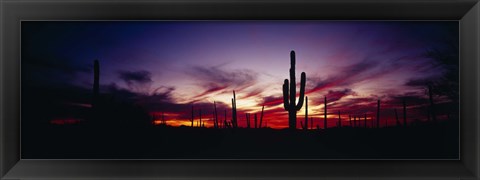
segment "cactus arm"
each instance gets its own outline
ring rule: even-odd
[[[304,100],[305,91],[306,77],[306,76],[305,72],[302,72],[301,76],[300,91],[298,104],[296,106],[296,110],[298,111],[302,108]]]
[[[286,79],[284,80],[283,89],[283,94],[284,108],[287,112],[288,111],[290,106],[289,101],[289,94],[288,89],[289,91],[288,79]]]

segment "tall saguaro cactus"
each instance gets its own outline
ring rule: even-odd
[[[349,124],[352,128],[353,127],[352,123],[352,119],[350,114],[349,117]]]
[[[377,100],[377,128],[380,128],[380,100]]]
[[[404,126],[407,126],[407,120],[406,105],[406,101],[407,100],[403,99],[403,114]]]
[[[250,121],[250,114],[249,113],[245,113],[246,117],[247,128],[251,128]]]
[[[308,96],[305,96],[305,117],[304,130],[308,130]]]
[[[343,126],[341,124],[341,118],[340,111],[338,111],[338,127],[339,127]]]
[[[325,95],[324,100],[324,129],[327,129],[327,99]]]
[[[202,116],[201,109],[199,109],[199,126],[202,126]]]
[[[224,124],[223,128],[226,128],[227,126],[227,109],[224,109]]]
[[[236,100],[236,97],[234,89],[233,91],[232,106],[232,126],[233,128],[237,128],[238,127],[237,118]]]
[[[296,87],[295,64],[295,51],[290,51],[291,66],[289,71],[290,75],[290,86],[289,84],[289,80],[287,79],[284,80],[283,89],[284,105],[284,109],[289,112],[289,129],[296,129],[296,116],[297,112],[301,109],[303,105],[304,95],[305,90],[306,76],[305,72],[302,72],[301,75],[300,92],[299,97],[298,104],[296,104]]]
[[[311,129],[314,129],[313,124],[313,117],[311,117],[310,120]]]
[[[400,124],[398,116],[397,110],[395,107],[394,111],[396,120],[396,126],[399,126]]]
[[[262,128],[263,119],[264,113],[264,106],[263,104],[260,118],[260,121],[259,128]]]
[[[218,128],[218,117],[216,105],[216,103],[214,100],[214,117],[215,115],[214,120],[214,128]]]
[[[99,62],[98,60],[94,60],[94,77],[93,90],[93,94],[92,107],[94,108],[96,107],[98,103],[99,91],[100,71]]]
[[[367,128],[367,115],[365,112],[364,117],[364,128]]]
[[[436,116],[435,108],[433,100],[432,87],[431,85],[428,85],[429,100],[430,104],[430,113],[433,120],[435,122],[437,121]]]
[[[191,109],[191,121],[190,119],[191,123],[191,127],[193,127],[194,123],[194,108],[192,104]]]

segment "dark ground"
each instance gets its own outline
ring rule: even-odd
[[[142,127],[103,127],[91,128],[85,125],[50,125],[43,127],[21,129],[27,133],[22,134],[22,158],[27,159],[455,159],[459,158],[459,142],[458,121],[447,121],[434,124],[420,124],[407,127],[395,127],[376,129],[352,128],[348,127],[323,130],[311,130],[307,132],[300,130],[294,131],[270,129],[222,129],[160,126]]]

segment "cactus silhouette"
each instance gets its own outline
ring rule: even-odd
[[[304,127],[304,130],[308,130],[308,96],[305,96],[305,121],[303,129]]]
[[[194,123],[194,107],[192,104],[191,109],[191,121],[190,119],[191,123],[191,127],[193,127]]]
[[[257,115],[255,112],[254,117],[254,128],[257,128]]]
[[[199,125],[202,126],[202,113],[200,108],[199,111]]]
[[[355,114],[353,118],[354,120],[354,127],[357,127],[356,115]]]
[[[349,117],[349,123],[351,127],[353,127],[352,123],[352,119],[350,114]]]
[[[311,129],[314,129],[313,122],[313,117],[311,117],[310,120]]]
[[[377,100],[377,115],[376,119],[377,121],[377,125],[376,123],[377,128],[380,128],[380,100]]]
[[[162,124],[162,125],[166,125],[166,120],[165,119],[164,112],[162,112],[162,122],[161,120]]]
[[[214,120],[214,128],[218,128],[218,117],[216,105],[216,103],[214,100],[214,117],[215,115]]]
[[[224,109],[224,127],[222,128],[226,128],[227,126],[227,109]]]
[[[247,128],[251,128],[250,121],[250,114],[249,113],[245,113],[247,125]]]
[[[407,126],[407,120],[406,105],[406,101],[404,97],[403,102],[403,114],[404,126]]]
[[[262,128],[263,119],[264,111],[264,105],[262,105],[262,109],[261,113],[260,120],[259,128]]]
[[[302,108],[303,104],[305,88],[306,77],[305,72],[302,72],[301,75],[300,91],[298,104],[294,104],[296,103],[296,87],[295,64],[295,51],[290,51],[291,66],[289,71],[290,75],[290,86],[289,84],[289,80],[287,79],[284,80],[283,89],[284,109],[289,112],[289,129],[296,129],[296,117],[297,111],[298,111]]]
[[[338,127],[339,127],[343,126],[341,124],[341,115],[339,110],[338,113]]]
[[[429,98],[430,106],[430,113],[433,120],[435,122],[437,121],[436,116],[435,108],[433,100],[432,87],[431,85],[428,85]]]
[[[394,111],[396,120],[396,126],[399,126],[400,124],[398,116],[397,110],[395,107]]]
[[[325,95],[324,98],[324,129],[327,129],[327,99]]]
[[[267,128],[268,126],[268,122],[266,118],[265,122],[265,126],[263,127]]]
[[[93,92],[93,96],[92,107],[95,109],[98,103],[99,94],[99,90],[100,72],[100,67],[99,62],[98,60],[94,60],[94,75]]]
[[[232,126],[233,128],[237,128],[238,127],[237,118],[236,100],[236,97],[234,89],[233,91],[232,106]]]
[[[367,128],[367,115],[365,112],[364,117],[364,128]]]

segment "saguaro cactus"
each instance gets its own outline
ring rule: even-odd
[[[305,96],[305,117],[304,130],[308,130],[308,96]]]
[[[396,126],[399,126],[400,124],[398,116],[397,110],[395,107],[394,111],[396,120]]]
[[[314,129],[313,123],[314,125],[313,121],[313,117],[310,118],[310,123],[311,129]]]
[[[325,95],[324,100],[324,129],[327,129],[327,99]]]
[[[367,128],[367,115],[365,112],[364,117],[364,128]]]
[[[357,127],[356,115],[355,114],[353,118],[354,120],[354,127]]]
[[[226,128],[227,126],[227,109],[224,109],[224,127],[222,128]]]
[[[216,103],[214,100],[214,117],[215,115],[214,120],[214,128],[218,128],[218,117],[216,105]]]
[[[377,128],[381,127],[380,126],[380,100],[377,100],[377,119],[376,117],[377,121]]]
[[[237,118],[236,100],[236,97],[234,89],[233,91],[232,106],[232,126],[233,128],[237,128],[238,127]]]
[[[429,98],[430,106],[430,113],[433,120],[435,122],[437,121],[436,116],[435,108],[433,100],[432,87],[431,85],[428,85]]]
[[[406,101],[407,100],[403,99],[403,114],[404,126],[407,126],[407,120],[406,105]]]
[[[250,117],[249,113],[245,113],[246,117],[247,128],[251,128],[250,121]]]
[[[341,123],[341,115],[339,110],[338,113],[338,126],[341,127],[342,126]]]
[[[259,128],[262,128],[263,118],[264,110],[264,106],[263,104],[260,118],[260,121]]]
[[[350,114],[349,117],[349,123],[351,127],[353,127],[352,123],[352,119]]]
[[[199,109],[199,125],[202,126],[202,116],[201,109]]]
[[[290,73],[290,86],[289,84],[289,80],[287,79],[284,80],[283,89],[284,105],[284,109],[289,112],[289,129],[296,129],[296,117],[297,111],[298,111],[302,108],[303,104],[305,88],[306,77],[305,72],[302,72],[301,75],[300,91],[298,104],[296,104],[296,87],[295,64],[295,52],[291,51],[290,55],[291,61],[291,66],[289,71]]]
[[[190,119],[191,123],[191,127],[193,127],[194,123],[194,108],[192,104],[191,109],[191,121]]]
[[[94,60],[94,77],[93,90],[93,94],[92,107],[96,108],[95,107],[97,106],[99,94],[99,90],[100,72],[99,62],[98,60]]]
[[[165,125],[166,125],[166,120],[165,119],[164,112],[162,112],[162,124]]]

